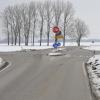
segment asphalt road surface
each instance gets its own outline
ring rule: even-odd
[[[66,51],[63,52],[67,55],[62,56],[58,56],[56,57],[47,55],[51,50],[32,51],[30,52],[20,52],[4,53],[0,53],[0,57],[2,57],[6,60],[10,62],[10,65],[5,69],[1,71],[0,72],[0,100],[92,100],[91,93],[89,88],[86,73],[83,64],[92,54],[92,52],[87,50],[83,50],[75,47],[66,47]]]

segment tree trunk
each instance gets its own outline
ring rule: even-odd
[[[80,37],[77,41],[78,48],[80,45],[80,39],[81,41]]]
[[[25,36],[25,46],[29,46],[28,45],[29,36]]]
[[[81,42],[82,35],[80,34],[77,40],[78,48],[80,46],[80,42]]]
[[[55,39],[55,43],[57,43],[58,39],[56,38]],[[54,36],[56,37],[56,35]]]
[[[14,41],[13,37],[13,34],[12,32],[11,42],[12,46]]]
[[[17,36],[15,36],[15,46],[17,43]]]
[[[40,33],[40,45],[41,47],[42,39],[42,30]]]
[[[7,22],[7,33],[8,45],[10,44],[10,38],[9,40],[10,36],[8,25],[8,20],[6,18]]]
[[[12,24],[11,26],[11,43],[13,46],[14,39],[12,27]]]
[[[49,38],[50,32],[48,30],[47,35],[47,46],[49,46]]]
[[[36,22],[36,20],[34,20],[34,24],[33,31],[33,46],[34,46],[35,34]]]
[[[49,46],[49,41],[50,43],[49,39],[50,33],[50,26],[48,22],[47,31],[47,46]]]
[[[20,45],[21,40],[20,37],[21,39],[20,34],[20,30],[19,32],[19,47]]]
[[[34,45],[34,38],[35,34],[34,33],[36,32],[33,32],[33,47]]]
[[[64,31],[63,29],[64,35],[63,42],[63,46],[65,46],[65,41],[66,43],[65,38],[65,31],[66,33],[65,28],[65,22],[64,24]]]
[[[9,31],[8,33],[8,46],[9,44]]]
[[[42,38],[43,28],[43,19],[42,19],[40,31],[40,47],[42,42]]]

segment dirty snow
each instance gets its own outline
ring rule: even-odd
[[[87,64],[88,64],[87,68],[88,72],[91,85],[92,89],[96,96],[100,98],[100,55],[96,55],[94,56],[88,60]]]

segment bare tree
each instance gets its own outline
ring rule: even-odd
[[[32,31],[33,35],[32,33],[33,36],[32,41],[34,47],[34,43],[35,39],[34,41],[35,37],[36,26],[37,18],[37,3],[35,2],[30,2],[30,5],[29,5],[32,10],[32,27],[33,33]]]
[[[55,1],[54,1],[53,5],[53,9],[55,21],[55,25],[58,26],[60,21],[61,15],[63,12],[63,2],[59,0]]]
[[[80,42],[82,38],[88,35],[89,31],[87,25],[83,22],[85,21],[83,21],[78,18],[75,20],[75,35],[74,33],[76,41],[78,46],[80,46]]]
[[[29,20],[27,13],[28,15],[28,7],[27,6],[23,4],[22,9],[22,17],[23,25],[23,29],[25,40],[25,45],[28,45],[29,32],[29,25],[30,27],[29,23],[30,25]]]
[[[32,10],[31,6],[27,5],[23,5],[22,10],[22,16],[23,24],[23,28],[25,40],[25,45],[28,45],[29,40],[29,36],[31,27],[32,19]]]
[[[44,3],[46,15],[47,28],[47,46],[49,46],[49,42],[50,34],[50,25],[54,16],[53,13],[52,2],[50,1],[45,1],[45,5]]]
[[[15,46],[17,43],[18,33],[21,26],[20,24],[21,22],[19,21],[20,19],[19,15],[20,17],[19,10],[18,6],[13,6],[15,7],[12,7],[8,9],[10,13],[10,17],[9,15],[10,19],[9,17],[10,21],[11,22],[9,22],[11,27],[12,41],[13,42],[13,35],[14,37],[14,42]],[[13,44],[14,43],[12,43],[12,44]]]
[[[18,20],[17,7],[16,5],[14,8],[13,6],[12,13],[12,22],[13,28],[12,26],[14,35],[14,42],[16,46],[17,43],[18,31],[18,27],[17,29],[18,25],[18,22],[19,24]]]
[[[14,8],[14,15],[15,19],[14,19],[16,24],[15,25],[15,33],[14,31],[15,37],[15,46],[17,42],[17,38],[19,35],[19,45],[20,47],[21,39],[21,34],[22,22],[21,11],[21,7],[19,6],[14,6],[13,10]]]
[[[43,29],[45,16],[45,12],[44,9],[45,11],[44,3],[40,2],[38,2],[38,10],[40,18],[40,47],[42,42]]]
[[[7,35],[8,46],[10,43],[10,34],[9,30],[10,32],[9,27],[9,17],[8,19],[9,15],[9,12],[7,8],[4,10],[3,16],[3,20],[5,29],[5,31]]]
[[[86,36],[89,32],[87,27],[84,22],[79,19],[77,19],[73,21],[74,17],[74,11],[72,3],[68,2],[65,2],[58,0],[54,1],[36,2],[31,2],[28,4],[24,4],[12,6],[7,7],[4,11],[4,15],[3,13],[4,19],[4,23],[8,40],[8,46],[10,42],[11,41],[12,46],[15,42],[15,46],[19,38],[19,46],[21,43],[21,37],[23,33],[25,40],[25,45],[28,45],[29,39],[32,38],[32,42],[34,46],[34,40],[36,35],[38,35],[40,39],[40,46],[41,46],[43,35],[44,30],[45,32],[44,26],[46,26],[46,32],[45,36],[47,37],[47,45],[49,45],[50,35],[50,28],[52,27],[52,23],[54,27],[55,26],[62,27],[60,28],[64,30],[63,31],[64,36],[63,43],[64,47],[65,45],[66,36],[68,36],[75,39],[78,45],[79,46],[80,46],[80,42],[82,37]],[[57,42],[57,38],[55,38],[55,42]],[[38,33],[39,30],[39,34],[36,34]],[[37,31],[37,33],[35,32]],[[32,37],[31,35],[32,33]],[[11,40],[10,39],[11,37]]]
[[[16,8],[14,7],[9,7],[7,8],[9,12],[9,17],[8,15],[9,19],[9,24],[11,28],[10,29],[11,31],[10,32],[12,40],[11,42],[13,46],[13,43],[15,43],[16,46],[18,34],[17,26],[18,28],[18,20],[17,16],[18,16],[16,13]],[[16,41],[14,41],[14,40],[15,40]]]
[[[7,29],[8,39],[8,46],[9,44],[10,39],[9,41],[9,39],[11,34],[11,43],[13,46],[14,40],[14,19],[13,15],[14,11],[13,13],[13,7],[9,6],[4,10],[4,15],[5,13],[4,18],[5,21],[4,21],[6,29]]]
[[[64,37],[63,42],[63,46],[65,46],[65,41],[66,39],[65,40],[66,35],[69,35],[68,31],[69,32],[68,30],[70,29],[71,32],[72,28],[71,30],[72,22],[72,20],[74,12],[73,6],[71,2],[70,4],[69,0],[66,4],[66,2],[63,3],[64,11],[64,19],[63,23],[64,21],[63,26],[63,31]],[[69,27],[70,27],[70,28],[69,29]],[[67,28],[68,28],[68,29],[67,30]]]

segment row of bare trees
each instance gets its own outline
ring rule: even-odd
[[[68,1],[68,2],[60,1],[58,0],[56,1],[35,2],[31,2],[28,4],[23,4],[19,5],[9,6],[6,8],[5,9],[3,13],[3,18],[5,33],[7,35],[8,41],[8,45],[10,44],[15,45],[18,43],[20,46],[24,37],[25,45],[29,45],[28,44],[30,40],[30,36],[32,39],[32,44],[34,45],[36,39],[39,37],[40,43],[40,47],[43,39],[43,36],[46,36],[47,44],[49,47],[50,39],[51,39],[53,34],[52,33],[52,27],[57,26],[61,29],[63,36],[64,34],[63,45],[65,45],[66,39],[66,37],[70,37],[75,39],[78,44],[79,47],[80,45],[80,41],[82,37],[87,35],[88,33],[89,32],[87,27],[84,22],[79,19],[75,19],[74,16],[74,9],[72,3]]]

